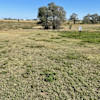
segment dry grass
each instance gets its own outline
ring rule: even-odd
[[[19,21],[19,22],[16,20],[0,20],[0,30],[4,30],[15,29],[34,29],[32,28],[37,27],[37,21]]]
[[[62,25],[63,30],[71,31],[78,31],[80,25],[83,29],[83,31],[91,31],[91,32],[95,31],[99,31],[100,33],[100,24],[74,24],[72,25],[72,29],[71,30],[69,29],[69,25],[65,23],[66,24]]]
[[[23,30],[16,29],[18,30],[11,30],[3,31],[5,30],[0,31],[0,100],[45,100],[43,99],[50,100],[99,100],[100,98],[100,44],[88,43],[89,42],[82,43],[82,40],[73,38],[63,37],[60,36],[61,32],[37,30],[29,30],[21,29]]]

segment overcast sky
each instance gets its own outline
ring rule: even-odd
[[[71,14],[74,13],[78,14],[79,15],[79,19],[81,19],[86,15],[89,13],[91,14],[96,13],[100,14],[100,0],[0,0],[0,18],[10,18],[8,17],[13,18],[28,19],[32,19],[37,18],[38,8],[42,6],[46,6],[47,4],[51,2],[55,2],[56,4],[61,6],[64,7],[64,8],[67,13],[67,20]]]

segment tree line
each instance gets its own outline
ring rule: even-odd
[[[47,6],[40,7],[38,11],[38,19],[41,20],[37,23],[40,24],[45,28],[43,29],[52,29],[50,28],[55,29],[59,29],[61,25],[66,19],[66,12],[65,12],[63,7],[57,5],[56,6],[54,2],[49,3]],[[100,22],[100,16],[97,14],[91,14],[93,15],[88,14],[83,18],[82,23],[85,24],[96,24]],[[69,20],[73,21],[73,22],[75,25],[78,20],[78,14],[73,13],[70,17]]]
[[[82,21],[82,24],[95,24],[100,23],[100,15],[96,14],[88,14],[85,16],[84,17]],[[71,15],[69,20],[72,20],[74,23],[75,25],[77,20],[78,22],[78,14],[73,13],[72,15]]]

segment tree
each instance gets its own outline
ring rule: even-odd
[[[38,17],[40,20],[40,22],[45,29],[48,29],[48,8],[44,6],[45,7],[40,7],[39,10]]]
[[[93,14],[91,15],[90,14],[86,15],[83,19],[83,23],[92,24],[98,24],[96,23],[100,22],[100,16],[97,14]]]
[[[66,18],[66,13],[63,8],[64,7],[61,7],[54,4],[56,3],[53,2],[47,5],[49,6],[46,7],[40,7],[38,13],[38,17],[42,25],[45,29],[50,29],[48,28],[56,29],[60,28],[60,27],[63,21],[64,22]]]
[[[100,15],[98,19],[99,21],[100,23]]]
[[[98,14],[94,14],[90,16],[90,17],[92,24],[97,24],[99,20],[99,15]]]
[[[71,19],[74,23],[75,25],[76,23],[76,22],[78,19],[78,14],[73,13],[70,17],[70,21]]]
[[[83,19],[82,23],[91,24],[91,21],[90,16],[92,15],[88,14],[87,14]]]

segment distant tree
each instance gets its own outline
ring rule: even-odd
[[[75,25],[76,23],[76,22],[78,19],[78,14],[73,13],[70,17],[70,21],[71,19],[74,23]]]
[[[92,24],[98,24],[96,23],[100,22],[100,16],[97,14],[93,14],[91,15],[90,14],[86,15],[83,19],[83,23]]]
[[[90,16],[92,15],[88,14],[83,18],[83,19],[82,23],[85,24],[86,23],[87,24],[91,24],[91,21]]]
[[[56,29],[60,28],[60,27],[63,21],[64,22],[66,18],[66,13],[63,8],[64,7],[61,7],[54,4],[56,3],[53,2],[47,5],[49,6],[46,7],[40,7],[38,13],[38,17],[40,20],[40,22],[45,29],[50,29],[48,28]]]
[[[100,15],[98,19],[99,21],[100,23]]]
[[[99,21],[99,15],[98,14],[94,14],[90,16],[90,17],[92,24],[97,24]]]

